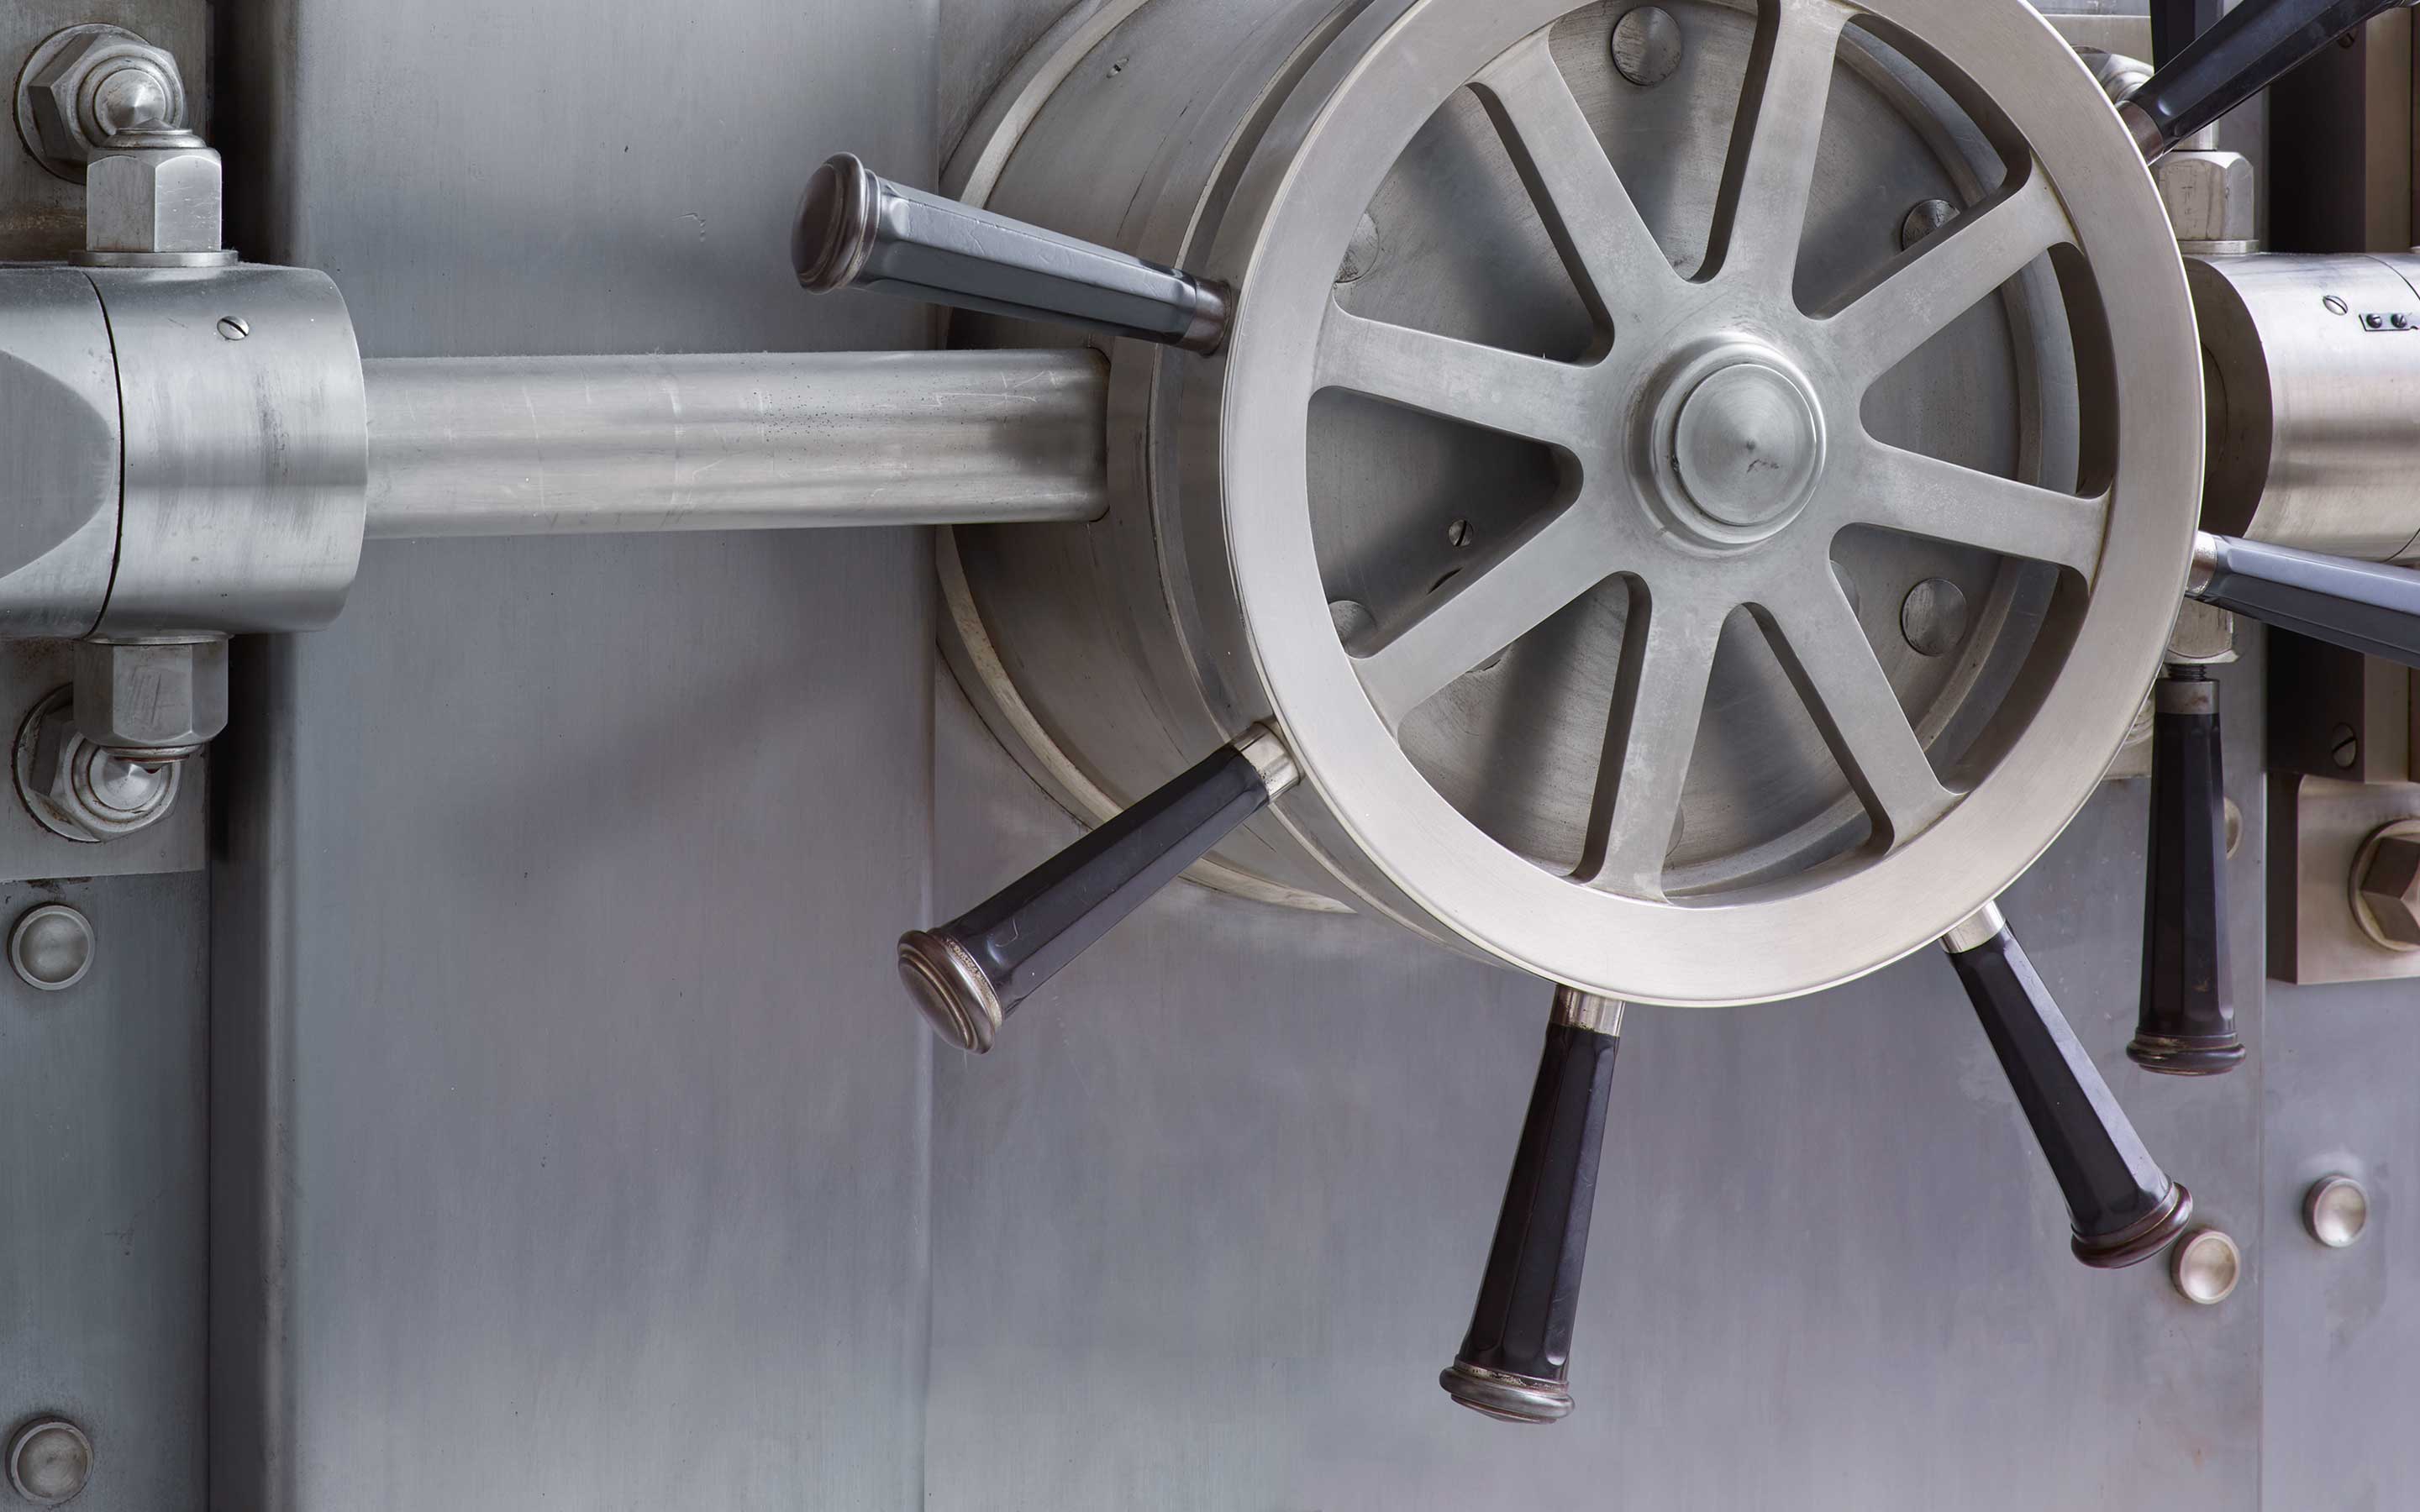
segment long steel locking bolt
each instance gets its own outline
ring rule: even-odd
[[[2193,1211],[2189,1192],[2169,1178],[2149,1152],[1997,909],[1989,904],[1942,940],[2070,1209],[2073,1254],[2087,1266],[2119,1268],[2151,1257],[2184,1231]]]
[[[1505,1421],[1539,1424],[1557,1422],[1573,1411],[1568,1366],[1624,1004],[1559,986],[1541,1060],[1470,1326],[1452,1363],[1439,1375],[1440,1385],[1456,1402]]]
[[[2155,685],[2150,819],[2138,1026],[2126,1053],[2147,1070],[2171,1075],[2207,1075],[2226,1072],[2243,1060],[2246,1052],[2236,1026],[2230,991],[2226,877],[2226,846],[2218,685],[2199,667],[2175,666]]]
[[[1004,1021],[1024,1000],[1142,903],[1298,780],[1298,768],[1279,735],[1258,725],[1246,737],[1218,751],[950,924],[903,934],[897,953],[902,979],[933,1028],[952,1043],[979,1054],[988,1051]]]

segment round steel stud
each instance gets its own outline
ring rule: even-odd
[[[1683,53],[1683,38],[1679,24],[1669,12],[1657,6],[1642,6],[1624,14],[1613,28],[1609,52],[1618,72],[1632,85],[1648,88],[1664,82],[1679,68]]]
[[[1900,618],[1901,633],[1910,648],[1925,656],[1942,656],[1957,649],[1964,640],[1969,621],[1968,602],[1962,590],[1949,579],[1934,578],[1918,582],[1902,600]]]
[[[88,972],[94,956],[95,933],[89,919],[80,911],[66,904],[45,904],[28,911],[15,924],[9,937],[9,958],[16,974],[30,986],[41,991],[60,991],[75,985]]]
[[[39,1505],[53,1506],[70,1502],[86,1488],[95,1459],[90,1440],[77,1426],[63,1419],[40,1419],[24,1425],[12,1439],[8,1453],[9,1483],[21,1497]]]
[[[2188,1234],[2177,1243],[2171,1258],[2171,1277],[2177,1291],[2187,1300],[2200,1305],[2216,1305],[2233,1293],[2242,1276],[2242,1257],[2238,1242],[2221,1230],[2203,1228]]]
[[[2370,1216],[2370,1202],[2365,1187],[2351,1176],[2330,1175],[2314,1183],[2306,1193],[2303,1210],[2306,1229],[2318,1242],[2331,1248],[2346,1248],[2358,1242],[2366,1231]]]
[[[1948,200],[1931,197],[1921,201],[1912,208],[1903,218],[1898,232],[1899,243],[1903,250],[1913,247],[1955,219],[1959,208]]]

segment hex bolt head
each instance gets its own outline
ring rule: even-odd
[[[172,760],[194,753],[225,729],[227,719],[227,640],[222,637],[180,640],[78,642],[73,655],[73,702],[77,727],[90,740],[128,759]]]
[[[54,992],[72,987],[87,974],[94,957],[96,938],[92,924],[79,909],[64,904],[45,904],[28,911],[15,924],[9,937],[10,964],[23,981],[39,991]]]
[[[2330,1248],[2344,1249],[2358,1242],[2366,1231],[2370,1216],[2369,1196],[2361,1182],[2350,1176],[2338,1174],[2325,1177],[2315,1182],[2304,1195],[2304,1216],[2306,1229],[2318,1242]]]
[[[188,132],[147,132],[116,137],[87,167],[86,254],[209,254],[222,250],[223,172],[219,155]]]
[[[2225,1301],[2236,1288],[2242,1277],[2242,1257],[2239,1246],[2232,1237],[2217,1229],[2206,1228],[2188,1233],[2177,1243],[2171,1257],[2171,1280],[2177,1291],[2188,1301],[2206,1307]]]
[[[2380,831],[2365,844],[2353,873],[2354,909],[2358,920],[2374,942],[2393,950],[2420,950],[2420,825],[2407,822]]]
[[[109,137],[116,132],[181,125],[186,120],[187,96],[174,55],[120,26],[94,23],[69,27],[38,46],[20,78],[15,108],[20,132],[28,149],[53,175],[81,182]]]
[[[56,1506],[71,1501],[85,1489],[94,1466],[94,1453],[90,1440],[77,1425],[61,1418],[42,1418],[25,1424],[12,1439],[8,1453],[9,1483],[21,1497],[39,1505]]]

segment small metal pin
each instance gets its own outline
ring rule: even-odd
[[[241,317],[230,316],[222,317],[216,322],[216,331],[227,341],[239,341],[246,338],[251,333],[248,322]]]

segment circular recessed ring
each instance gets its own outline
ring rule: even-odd
[[[1474,948],[1542,976],[1606,996],[1706,1007],[1788,997],[1853,979],[1926,945],[2004,888],[2049,845],[2095,789],[2157,666],[2185,575],[2202,465],[2200,361],[2181,262],[2148,171],[2101,90],[2049,24],[2019,0],[1870,0],[1857,10],[1904,52],[1930,54],[1970,95],[1991,100],[2029,149],[2034,210],[2048,206],[2099,292],[2091,345],[2105,352],[2114,478],[2065,660],[1988,774],[1879,859],[1690,906],[1599,890],[1553,874],[1495,841],[1433,788],[1408,758],[1333,633],[1311,524],[1307,475],[1309,415],[1334,277],[1361,212],[1412,137],[1455,91],[1565,14],[1567,0],[1512,0],[1489,8],[1417,0],[1355,24],[1309,76],[1247,167],[1209,262],[1245,290],[1224,363],[1220,455],[1228,556],[1256,670],[1309,782],[1344,837],[1413,902]],[[1837,29],[1851,12],[1826,0],[1766,0],[1768,21]],[[1911,271],[1989,224],[1985,208],[1908,265]],[[1281,811],[1307,844],[1319,833]]]

